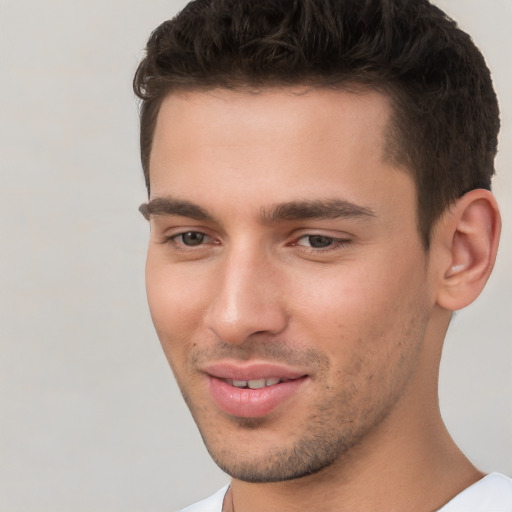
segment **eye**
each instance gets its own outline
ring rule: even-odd
[[[191,247],[197,246],[202,244],[210,238],[204,233],[196,231],[188,231],[190,232],[181,233],[172,237],[172,240],[178,243],[180,243],[186,246]]]
[[[336,251],[347,248],[351,244],[352,240],[350,236],[342,237],[329,236],[324,234],[306,234],[296,239],[296,240],[292,245],[296,246],[306,253],[314,254],[318,255]]]
[[[192,230],[187,230],[184,226],[182,231],[178,231],[179,227],[175,227],[174,234],[163,235],[160,242],[165,249],[166,253],[176,258],[183,258],[186,260],[192,260],[205,257],[212,254],[212,250],[220,244],[220,240],[204,231]]]
[[[332,245],[339,240],[335,238],[327,236],[319,235],[306,235],[297,240],[297,245],[299,245],[319,249],[328,247]]]

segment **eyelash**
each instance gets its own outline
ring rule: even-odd
[[[306,234],[299,237],[292,243],[290,245],[294,247],[298,247],[303,251],[311,253],[324,253],[347,247],[351,243],[350,239],[317,234]],[[190,230],[175,234],[164,238],[162,242],[164,244],[172,244],[177,250],[186,251],[196,250],[205,245],[204,238],[212,238],[210,235],[201,231]],[[323,247],[315,247],[299,244],[301,240],[314,238],[313,237],[319,238],[327,240],[329,244]],[[197,245],[188,245],[183,242],[183,237],[190,234],[203,236],[204,237]],[[217,245],[218,241],[213,243]],[[181,238],[181,242],[177,240]]]
[[[297,241],[291,245],[296,246],[303,248],[309,252],[318,253],[323,253],[340,249],[347,247],[351,242],[351,240],[347,238],[339,238],[331,236],[326,235],[312,234],[305,234],[298,238]],[[325,239],[329,241],[329,245],[323,247],[319,247],[305,246],[298,243],[299,241],[305,239],[312,238],[315,237]]]
[[[190,234],[199,235],[203,236],[205,238],[212,238],[207,234],[201,231],[189,230],[165,237],[162,241],[163,244],[172,244],[176,249],[184,251],[194,250],[194,248],[204,246],[203,240],[196,245],[188,245],[183,242],[183,237]],[[181,237],[181,242],[177,241]]]

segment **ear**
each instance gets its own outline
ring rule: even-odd
[[[437,246],[434,250],[440,249],[443,256],[438,260],[440,264],[438,277],[440,278],[437,297],[437,302],[441,307],[453,311],[464,308],[475,300],[483,289],[493,268],[496,256],[501,228],[501,220],[496,200],[490,191],[482,189],[475,189],[462,196],[447,212],[440,221],[436,229],[435,237]]]

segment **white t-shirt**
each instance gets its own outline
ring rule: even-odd
[[[498,473],[491,473],[464,490],[439,510],[439,512],[512,512],[512,480],[506,476]]]
[[[441,508],[438,512],[512,512],[512,479],[498,473],[492,473],[483,478],[463,491]],[[222,512],[222,507],[224,498],[229,486],[226,486],[210,497],[202,501],[185,508],[180,512]]]
[[[189,506],[179,512],[222,512],[222,507],[224,499],[226,493],[229,488],[229,484],[218,491],[213,495],[206,499]]]

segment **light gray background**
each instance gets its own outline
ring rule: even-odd
[[[0,485],[1,511],[172,511],[217,489],[228,480],[210,461],[172,379],[151,324],[145,300],[143,273],[147,227],[136,208],[146,198],[138,159],[137,108],[131,90],[132,76],[150,31],[184,4],[179,0],[0,0],[0,114],[1,222]],[[448,426],[464,451],[484,470],[512,473],[512,293],[510,263],[512,256],[511,198],[512,130],[512,2],[508,0],[445,0],[437,2],[469,31],[487,56],[501,101],[503,127],[495,188],[505,222],[501,251],[495,273],[481,299],[455,317],[447,342],[441,374],[441,403]]]

